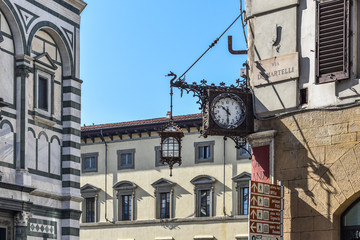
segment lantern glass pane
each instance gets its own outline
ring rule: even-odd
[[[178,141],[174,138],[172,137],[168,137],[170,138],[166,138],[163,142],[162,149],[162,156],[165,157],[179,157],[179,145]]]

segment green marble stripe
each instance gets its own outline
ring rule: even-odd
[[[66,174],[80,176],[80,170],[71,168],[63,168],[62,170],[62,174],[64,175]]]
[[[67,3],[63,0],[52,0],[54,1],[67,9],[79,15],[80,14],[80,10]]]
[[[66,147],[70,147],[78,149],[80,149],[80,143],[75,142],[71,141],[63,141],[63,145],[61,146]]]
[[[26,126],[26,100],[25,93],[26,95],[25,89],[27,84],[26,81],[26,75],[22,74],[20,78],[21,78],[20,82],[21,82],[20,90],[21,94],[20,101],[20,168],[23,169],[25,168],[25,148],[26,144],[25,133],[27,131]],[[25,67],[22,67],[25,68],[20,70],[21,71],[27,71]]]
[[[62,210],[62,219],[69,219],[76,220],[80,220],[81,212],[80,210],[66,209],[64,210]]]
[[[81,211],[72,209],[59,209],[51,207],[47,207],[42,205],[33,205],[31,209],[31,211],[33,215],[46,217],[60,219],[66,219],[79,220],[80,218]]]
[[[79,230],[81,229],[77,228],[67,227],[62,227],[62,236],[66,235],[75,236],[79,236]]]
[[[79,24],[78,24],[73,21],[69,19],[65,16],[60,14],[59,13],[54,11],[51,9],[46,7],[40,3],[39,3],[35,0],[25,0],[40,8],[44,10],[54,16],[59,18],[68,23],[74,26],[79,27]]]
[[[2,117],[3,116],[4,116],[14,119],[16,119],[16,114],[14,114],[7,112],[3,110],[1,112]]]
[[[81,110],[81,104],[77,103],[73,101],[63,101],[63,106],[64,108],[69,107],[79,110]]]
[[[63,181],[62,183],[62,187],[69,187],[73,188],[80,189],[80,184],[79,182],[67,181]]]
[[[80,137],[81,135],[81,131],[77,129],[71,128],[64,128],[62,132],[64,134],[69,134],[73,135],[78,136]]]
[[[0,161],[0,166],[9,168],[14,169],[15,169],[15,164],[12,164]],[[15,156],[15,151],[14,154]]]
[[[72,115],[66,115],[62,117],[62,121],[70,121],[75,122],[80,124],[81,123],[81,119]]]
[[[62,155],[61,160],[62,162],[67,161],[73,162],[80,163],[80,157],[72,155]]]
[[[71,93],[75,94],[79,96],[81,96],[81,90],[77,88],[70,86],[65,86],[67,87],[63,87],[63,93]]]
[[[1,31],[0,31],[3,36],[12,40],[13,40],[13,36],[5,32]]]
[[[2,48],[0,50],[3,51],[3,52],[8,54],[12,56],[16,56],[15,55],[14,53]]]

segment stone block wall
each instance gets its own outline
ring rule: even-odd
[[[300,112],[296,114],[275,118],[270,120],[257,122],[257,132],[273,129],[278,131],[275,139],[274,178],[276,182],[282,181],[285,187],[284,232],[284,239],[288,240],[315,239],[340,239],[340,216],[350,204],[360,197],[360,162],[360,124],[360,107],[353,107],[344,109],[330,110],[316,110]]]

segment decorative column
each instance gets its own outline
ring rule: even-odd
[[[30,56],[25,55],[21,56],[16,56],[16,81],[17,91],[16,95],[17,99],[17,111],[16,140],[16,145],[17,149],[16,154],[16,176],[15,178],[16,184],[23,185],[31,186],[31,178],[29,174],[28,175],[27,164],[25,159],[26,153],[26,145],[28,129],[27,115],[28,113],[28,85],[27,81],[33,71],[32,66],[33,59]]]
[[[171,219],[174,218],[174,214],[173,210],[174,212],[173,205],[174,194],[174,190],[173,187],[170,191],[170,217]]]
[[[213,185],[210,189],[210,204],[211,202],[210,210],[210,214],[211,218],[213,216],[214,208],[214,189]]]
[[[21,211],[21,212],[16,213],[14,217],[15,235],[15,240],[26,240],[27,238],[27,230],[28,222],[31,217],[32,216],[30,212],[25,211]]]
[[[133,191],[132,196],[132,208],[133,212],[132,210],[131,220],[133,220],[134,222],[135,218],[135,191]]]
[[[159,219],[160,218],[159,214],[159,210],[158,207],[160,203],[161,205],[160,199],[159,201],[158,190],[156,187],[154,193],[155,199],[155,203],[154,207],[155,215],[154,214],[155,218],[155,219]]]

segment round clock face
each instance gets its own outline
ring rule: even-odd
[[[212,102],[210,107],[210,111],[213,119],[217,125],[218,125],[222,128],[229,129],[233,129],[239,127],[243,122],[245,118],[246,114],[246,107],[243,101],[240,97],[235,94],[229,93],[222,93],[215,97]]]

